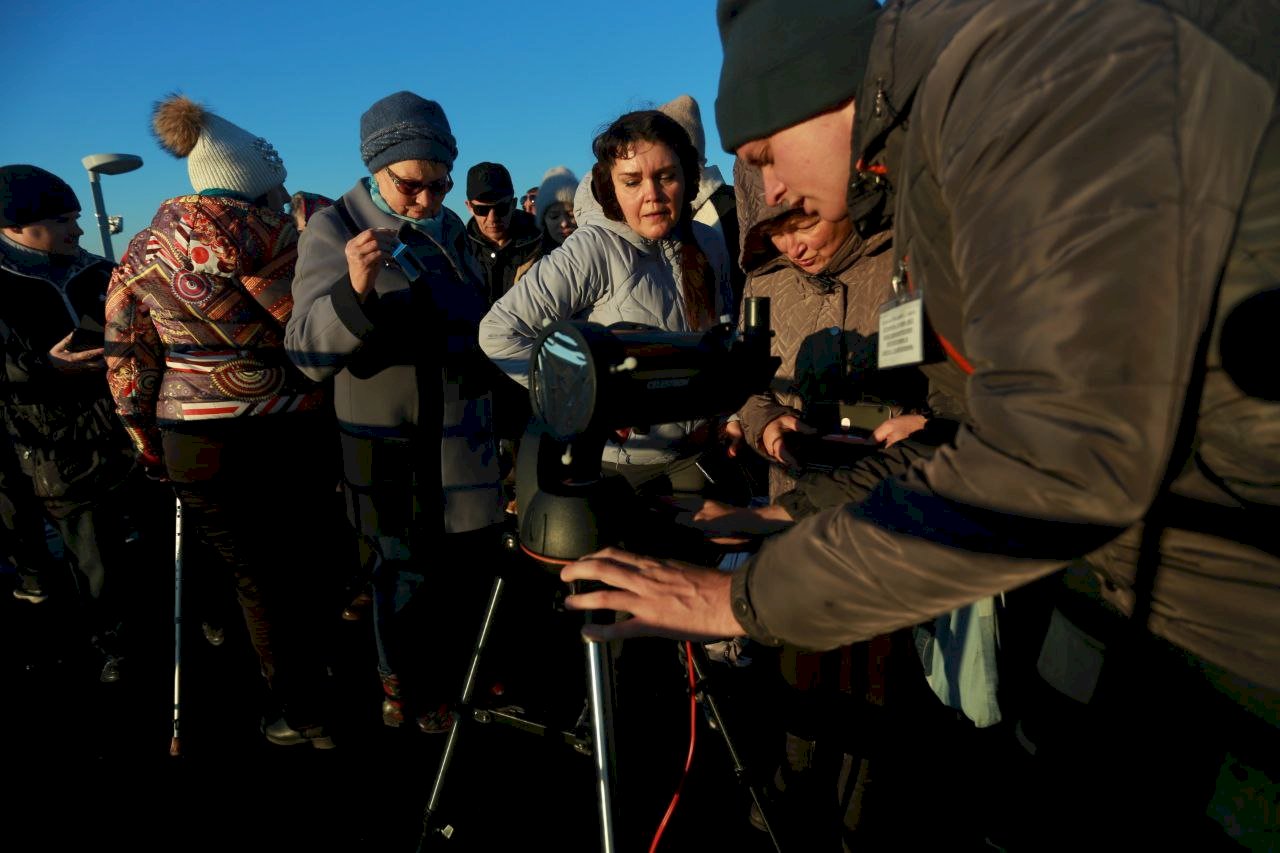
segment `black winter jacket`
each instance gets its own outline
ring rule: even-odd
[[[48,351],[77,326],[102,328],[107,284],[113,267],[110,262],[82,252],[64,286],[26,272],[0,254],[0,337],[4,350],[4,372],[0,379],[0,401],[4,425],[22,472],[31,478],[34,494],[41,499],[73,502],[90,499],[120,482],[134,466],[132,446],[116,414],[104,373],[62,374],[49,363]]]
[[[510,241],[500,249],[482,236],[474,218],[467,222],[467,248],[483,270],[489,306],[501,298],[515,283],[518,270],[540,253],[542,235],[532,215],[520,210],[515,210],[509,228]]]

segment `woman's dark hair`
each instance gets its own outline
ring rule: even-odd
[[[715,321],[715,276],[705,255],[694,238],[692,200],[697,194],[701,176],[700,157],[688,134],[678,122],[656,109],[625,113],[594,139],[592,148],[596,161],[592,168],[592,190],[606,217],[619,222],[625,221],[613,184],[612,169],[617,160],[627,157],[637,142],[662,143],[674,153],[681,167],[684,189],[681,213],[675,231],[681,242],[681,284],[686,318],[691,328],[700,329]]]

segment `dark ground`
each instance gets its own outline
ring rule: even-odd
[[[202,639],[199,614],[187,603],[182,676],[182,757],[171,758],[173,659],[173,570],[168,541],[136,546],[129,579],[124,678],[116,684],[97,683],[98,662],[74,628],[75,611],[67,594],[35,605],[11,597],[12,571],[0,573],[0,725],[4,787],[0,849],[8,853],[102,849],[137,851],[414,851],[421,829],[421,816],[446,737],[382,726],[370,623],[333,620],[334,751],[271,745],[258,733],[265,692],[241,622],[228,623],[226,644],[213,648]],[[434,850],[599,850],[592,761],[562,743],[501,726],[472,724],[462,730],[442,809],[457,833]],[[688,687],[673,642],[636,641],[627,643],[619,672],[620,851],[646,850],[678,780],[688,746]],[[733,776],[723,740],[708,727],[700,709],[695,765],[659,850],[771,851],[767,837],[748,824],[749,795]],[[548,653],[536,613],[516,637],[498,637],[488,657],[483,683],[525,682],[525,697],[508,692],[501,701],[581,707],[577,686],[585,661],[574,640]],[[722,696],[742,727],[769,725],[735,680]],[[541,686],[566,682],[568,695],[538,695]],[[552,615],[545,630],[552,636],[564,628],[563,618]],[[468,654],[474,635],[457,639]]]

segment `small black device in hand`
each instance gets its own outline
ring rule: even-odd
[[[104,331],[100,329],[93,329],[82,327],[76,327],[73,331],[67,346],[67,351],[78,352],[101,348],[105,345]]]

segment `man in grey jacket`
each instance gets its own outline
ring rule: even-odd
[[[893,219],[903,285],[923,296],[930,323],[912,331],[931,376],[964,404],[966,421],[953,445],[875,488],[863,502],[818,514],[771,542],[733,576],[720,576],[611,551],[565,569],[564,579],[598,579],[618,588],[569,599],[571,607],[620,609],[636,616],[597,636],[749,634],[823,648],[925,619],[1073,566],[1034,672],[1058,697],[1059,722],[1044,741],[1021,729],[1050,773],[1034,807],[1059,809],[1087,783],[1098,802],[1124,802],[1124,833],[1204,842],[1217,828],[1249,843],[1265,843],[1267,803],[1277,797],[1276,728],[1280,713],[1280,549],[1277,538],[1276,404],[1249,398],[1221,370],[1212,340],[1240,300],[1274,283],[1280,132],[1276,118],[1280,8],[1272,1],[1204,7],[1172,2],[894,2],[878,20],[765,0],[737,0],[718,7],[726,55],[717,110],[723,143],[765,172],[765,197],[834,218],[849,212],[857,223]],[[763,32],[785,32],[789,40],[763,58],[752,46]],[[1080,819],[1041,826],[1096,835],[1102,822]],[[1155,718],[1177,727],[1175,742],[1149,728]],[[784,14],[795,29],[770,29]]]
[[[291,357],[303,372],[317,380],[333,377],[350,515],[361,537],[363,561],[374,576],[374,616],[384,690],[383,722],[396,727],[404,720],[401,670],[416,664],[395,647],[391,625],[398,574],[402,571],[428,575],[435,649],[456,649],[456,630],[469,635],[478,613],[456,597],[472,589],[457,567],[428,567],[427,558],[443,551],[480,553],[498,544],[496,526],[502,519],[497,459],[492,430],[489,365],[477,347],[476,328],[487,307],[478,269],[465,247],[465,231],[459,218],[442,205],[458,149],[441,106],[412,93],[400,92],[376,102],[361,118],[361,155],[370,172],[332,207],[315,214],[301,238],[293,289],[295,305],[285,338]],[[462,655],[451,653],[448,667],[434,659],[430,686],[421,685],[409,699],[423,731],[443,731],[451,724],[440,703],[462,679],[454,677]],[[441,537],[455,537],[447,548]]]

